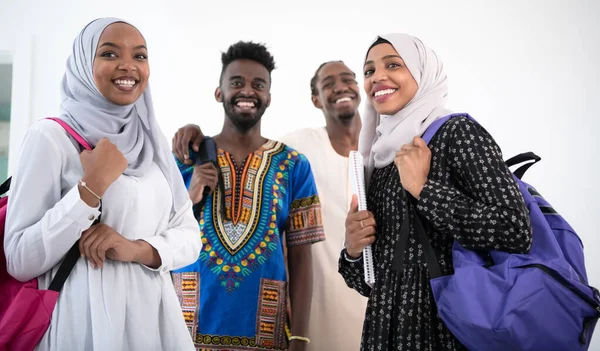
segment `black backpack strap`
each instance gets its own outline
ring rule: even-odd
[[[216,167],[217,163],[217,158],[216,143],[212,137],[206,136],[200,146],[199,149],[196,160],[196,165],[201,165],[210,162],[212,162]]]
[[[79,239],[75,243],[67,253],[57,272],[52,281],[48,289],[53,291],[60,292],[80,256],[79,243]]]
[[[80,257],[79,244],[80,240],[77,240],[67,253],[56,274],[52,280],[48,289],[53,291],[60,292],[72,270]],[[92,224],[91,227],[99,223],[101,218],[101,213]],[[102,212],[102,204],[100,201],[100,206],[99,211]]]
[[[442,273],[440,265],[434,250],[429,241],[429,239],[416,209],[416,201],[407,191],[403,189],[405,209],[404,217],[400,232],[400,235],[394,249],[394,257],[392,261],[392,269],[397,273],[397,285],[402,284],[403,269],[405,253],[410,233],[411,214],[414,221],[413,226],[417,240],[421,245],[427,265],[430,280],[441,277]],[[402,303],[403,295],[397,292],[395,302],[399,307]],[[386,328],[382,333],[384,340],[389,340],[390,336],[389,330]],[[394,318],[392,322],[392,330],[397,330],[398,326],[398,319]]]
[[[518,168],[512,173],[519,179],[521,179],[527,170],[533,165],[541,160],[541,157],[532,152],[525,153],[519,154],[505,161],[508,167],[511,167],[522,163],[529,162]]]
[[[218,168],[216,143],[212,137],[205,136],[205,137],[199,148],[196,159],[196,167],[206,163],[210,162]],[[210,189],[207,185],[203,190],[203,195],[202,200],[198,203],[193,205],[193,212],[196,219],[199,220],[201,215],[202,210],[206,202],[207,197],[210,195]]]
[[[5,182],[0,185],[0,195],[2,195],[6,194],[9,190],[12,178],[13,177],[9,177]]]
[[[414,220],[413,225],[417,240],[422,246],[427,265],[428,271],[431,279],[437,278],[442,276],[442,273],[440,265],[434,250],[429,241],[428,236],[417,211],[416,210],[416,200],[407,191],[403,189],[406,206],[406,210],[399,239],[394,250],[394,258],[392,262],[392,268],[400,274],[403,272],[404,259],[404,255],[408,241],[410,229],[410,223],[411,213]]]

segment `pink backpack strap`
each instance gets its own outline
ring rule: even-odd
[[[87,141],[82,137],[64,121],[58,118],[54,117],[48,117],[47,119],[53,120],[62,126],[76,141],[86,149],[88,150],[92,150],[93,149]]]

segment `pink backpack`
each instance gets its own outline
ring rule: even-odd
[[[80,256],[78,242],[76,242],[66,255],[50,285],[48,290],[39,290],[37,278],[24,282],[20,282],[8,274],[6,267],[6,259],[4,248],[5,225],[7,210],[8,196],[0,197],[0,351],[24,351],[33,350],[42,338],[50,323],[53,310],[58,299],[58,295],[75,264]],[[57,122],[85,149],[92,150],[91,146],[67,124],[58,118],[47,118]],[[11,178],[10,178],[0,186],[0,196],[6,194],[9,189]],[[94,224],[98,223],[98,218]]]

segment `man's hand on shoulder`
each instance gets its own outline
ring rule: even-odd
[[[204,139],[204,136],[199,126],[194,124],[188,124],[183,127],[178,129],[172,140],[172,148],[173,152],[179,161],[185,164],[191,165],[195,162],[190,158],[189,151],[191,146],[192,150],[196,152],[199,151],[199,148]]]

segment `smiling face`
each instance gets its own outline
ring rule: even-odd
[[[384,115],[393,115],[405,107],[414,97],[418,89],[418,85],[401,57],[396,51],[393,46],[387,43],[381,43],[372,47],[368,53],[364,68],[364,89],[368,97],[369,101],[378,113]]]
[[[342,122],[349,122],[354,116],[358,115],[357,111],[360,103],[360,97],[357,84],[354,73],[343,62],[331,62],[322,66],[317,75],[315,87],[318,94],[312,96],[313,104],[318,108],[322,109],[326,117],[336,119]]]
[[[147,86],[150,72],[145,40],[136,28],[124,23],[115,23],[106,27],[99,39],[93,66],[93,73],[95,84],[102,95],[108,100],[117,105],[128,105],[134,103],[142,94]]]
[[[218,101],[223,103],[226,115],[233,123],[239,131],[245,133],[257,124],[270,104],[270,75],[266,67],[256,61],[245,59],[240,59],[232,62],[227,66],[222,76],[221,86],[215,91],[215,96]]]

